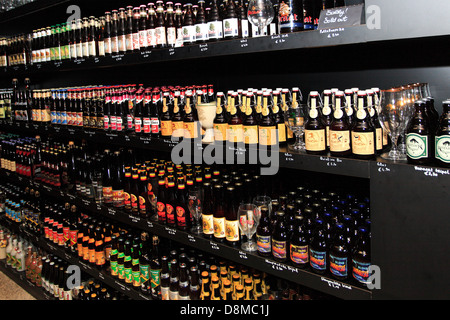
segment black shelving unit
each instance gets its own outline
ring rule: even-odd
[[[436,25],[435,19],[418,19],[418,13],[427,12],[428,17],[441,17],[450,9],[448,1],[438,0],[431,5],[419,0],[365,0],[366,25],[336,30],[318,30],[256,39],[232,40],[213,44],[189,46],[87,61],[68,61],[0,70],[2,87],[10,85],[11,78],[31,76],[36,88],[46,88],[97,83],[130,83],[171,84],[198,83],[212,82],[218,90],[243,87],[285,87],[300,86],[303,92],[333,87],[344,88],[358,86],[362,88],[376,86],[384,88],[415,82],[429,82],[439,110],[439,103],[450,96],[450,66],[444,53],[449,46],[450,20],[442,18]],[[380,288],[370,290],[345,285],[304,271],[295,271],[286,265],[280,266],[248,253],[242,255],[239,250],[215,244],[200,237],[149,222],[143,222],[124,213],[77,198],[62,191],[42,186],[44,194],[65,197],[89,210],[112,217],[130,225],[154,232],[185,244],[194,244],[202,249],[242,263],[261,268],[278,276],[345,299],[448,299],[449,266],[445,244],[450,242],[450,218],[444,213],[450,206],[450,175],[448,169],[432,166],[416,166],[401,162],[391,162],[378,158],[371,161],[294,153],[282,148],[279,153],[280,167],[324,174],[361,178],[369,184],[371,201],[372,263],[380,268]],[[0,129],[33,134],[56,134],[61,137],[80,138],[99,143],[127,146],[168,153],[175,146],[172,142],[126,135],[68,128],[43,127],[32,124],[10,125],[2,123]],[[114,6],[106,1],[100,1],[104,9]]]

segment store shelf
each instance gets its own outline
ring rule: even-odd
[[[121,281],[111,276],[107,271],[99,269],[73,255],[72,253],[66,251],[62,248],[51,242],[39,235],[34,234],[22,227],[4,217],[3,216],[0,223],[20,234],[37,246],[50,253],[62,259],[70,264],[79,266],[81,271],[82,271],[112,288],[134,300],[151,300],[151,298],[145,295]],[[31,288],[36,287],[35,291],[39,293],[41,289],[36,286],[25,279],[22,279],[26,276],[13,271],[9,268],[13,273],[17,273],[21,281],[23,280],[27,282]],[[50,299],[42,290],[40,296],[36,296],[37,300],[43,297]],[[20,178],[19,181],[24,182]],[[39,189],[43,191],[47,189]],[[24,289],[28,291],[28,287]]]
[[[359,300],[371,300],[371,291],[356,284],[347,283],[335,280],[326,275],[319,275],[307,270],[303,270],[286,263],[280,263],[268,258],[262,257],[254,253],[245,252],[238,247],[234,247],[205,238],[201,235],[197,235],[161,224],[157,222],[131,215],[121,210],[80,198],[63,190],[33,182],[28,179],[9,172],[0,171],[0,176],[8,179],[12,182],[24,185],[32,185],[41,192],[43,196],[56,197],[62,201],[71,203],[84,210],[107,217],[112,220],[126,224],[134,228],[169,239],[230,260],[267,273],[283,279],[297,283],[342,299]],[[128,287],[122,288],[119,282],[106,274],[79,260],[71,257],[59,248],[45,242],[44,248],[72,263],[80,265],[84,271],[132,297],[140,299],[146,298],[141,294],[131,291]]]

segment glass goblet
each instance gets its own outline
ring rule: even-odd
[[[239,227],[241,231],[246,237],[247,241],[242,243],[241,248],[245,251],[253,252],[257,250],[257,244],[253,239],[253,235],[255,234],[257,227],[259,223],[259,219],[257,219],[258,210],[255,204],[240,204],[238,211]]]
[[[201,189],[197,187],[193,187],[189,189],[188,194],[188,208],[192,217],[193,217],[193,225],[190,231],[195,234],[201,234],[203,231],[201,220],[202,214],[202,204]]]
[[[304,127],[305,105],[301,105],[291,106],[287,107],[284,116],[285,124],[294,134],[296,139],[294,143],[288,146],[289,149],[295,151],[305,151],[305,143],[303,139],[304,131]]]
[[[274,10],[272,2],[269,0],[250,0],[248,7],[248,19],[250,23],[254,26],[258,28],[258,35],[261,36],[263,35],[263,29],[271,23],[274,18]]]

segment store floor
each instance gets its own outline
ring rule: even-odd
[[[0,300],[36,300],[35,298],[28,293],[2,272],[0,272]]]

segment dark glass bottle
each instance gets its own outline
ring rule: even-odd
[[[425,108],[426,106],[426,101],[420,100],[415,102],[414,106],[415,110],[412,118],[410,121],[406,136],[406,153],[408,162],[414,164],[430,164],[433,158],[433,154],[430,143],[433,139],[433,133],[431,130],[429,119],[426,114]]]
[[[450,100],[445,100],[442,105],[442,113],[439,119],[438,129],[437,129],[435,137],[435,158],[437,163],[441,166],[446,167],[450,167]]]
[[[272,254],[272,231],[268,207],[263,206],[259,209],[261,213],[260,222],[257,228],[256,233],[257,247],[258,247],[257,251],[258,255],[265,257],[270,257]]]
[[[219,8],[217,4],[217,0],[212,0],[211,2],[210,9],[208,17],[208,41],[213,42],[220,41],[223,37],[223,25],[219,12]]]
[[[371,264],[370,233],[366,227],[360,227],[358,231],[359,237],[354,248],[352,252],[352,275],[353,279],[359,283],[364,285],[368,283],[369,272],[369,268]]]
[[[328,261],[328,246],[325,235],[324,224],[322,220],[319,219],[315,221],[315,229],[312,237],[310,241],[310,266],[314,272],[320,274],[324,274],[328,269],[329,262]]]
[[[330,154],[333,156],[342,157],[351,155],[350,127],[347,115],[344,108],[344,94],[342,91],[338,91],[335,96],[335,109],[333,113],[333,117],[332,121],[330,125]]]
[[[225,228],[225,235],[226,243],[232,246],[236,246],[240,244],[240,238],[239,219],[238,215],[239,201],[238,202],[239,195],[235,191],[235,187],[230,185],[226,190],[226,198],[225,196],[226,201]]]
[[[318,91],[311,91],[310,94],[308,106],[309,109],[307,119],[305,123],[305,144],[306,152],[310,154],[314,154],[321,155],[326,153],[327,149],[327,143],[326,139],[327,137],[325,124],[324,124],[320,108],[320,97]]]
[[[376,145],[375,136],[375,129],[370,118],[370,114],[367,108],[367,93],[364,91],[358,91],[357,100],[357,109],[355,121],[351,131],[352,151],[353,156],[359,159],[363,159],[368,160],[373,158],[375,154],[375,143]]]
[[[329,270],[333,277],[340,281],[347,280],[349,274],[349,270],[351,253],[347,243],[346,238],[344,224],[340,223],[337,223],[334,230],[335,234],[329,252]]]
[[[239,20],[237,15],[236,8],[234,1],[227,1],[225,15],[223,19],[223,27],[224,39],[235,39],[241,37],[241,32],[239,24]]]
[[[295,217],[294,226],[294,230],[292,236],[290,240],[290,261],[297,267],[302,269],[306,268],[309,264],[309,240],[307,235],[305,231],[305,228],[303,224],[303,217],[298,214]]]
[[[214,233],[214,237],[215,241],[220,242],[225,242],[225,212],[224,193],[222,185],[216,184],[214,187],[214,200],[215,206],[213,216]]]
[[[194,44],[195,42],[195,17],[192,11],[192,5],[191,3],[187,3],[182,23],[182,34],[183,44],[186,45]]]
[[[276,222],[273,230],[272,237],[272,255],[274,260],[280,262],[287,262],[289,255],[289,248],[288,229],[286,224],[285,215],[286,214],[282,211],[275,212],[276,218]]]
[[[279,3],[278,18],[277,16],[279,27],[280,33],[288,33],[302,31],[303,29],[303,6],[302,1],[286,0],[288,1],[282,1]]]
[[[162,300],[162,289],[161,291],[162,283],[162,275],[163,267],[161,259],[159,252],[159,240],[158,236],[152,236],[152,245],[150,265],[151,293],[152,299],[157,300]]]
[[[186,187],[185,182],[183,177],[179,177],[177,180],[177,187],[176,204],[175,209],[176,215],[176,225],[178,229],[183,230],[187,230],[189,226],[190,222],[190,217],[188,205],[188,200],[186,192]]]
[[[269,108],[270,100],[270,92],[264,92],[262,99],[262,106],[258,130],[259,131],[258,136],[259,145],[267,148],[271,148],[277,145],[277,128]]]

